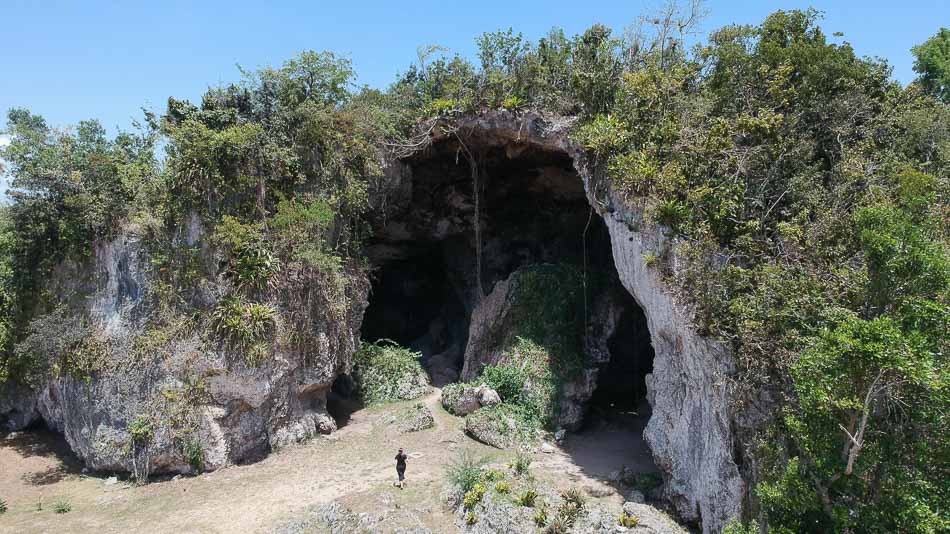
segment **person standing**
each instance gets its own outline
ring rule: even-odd
[[[398,477],[397,485],[401,488],[403,487],[408,456],[404,452],[402,448],[399,448],[397,455],[395,456],[396,464],[396,469]]]

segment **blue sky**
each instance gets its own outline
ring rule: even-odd
[[[197,100],[208,86],[239,79],[236,64],[249,68],[278,64],[303,49],[330,50],[347,55],[353,61],[361,83],[382,88],[415,59],[417,45],[438,44],[467,55],[473,55],[475,38],[482,32],[512,27],[535,39],[555,25],[576,34],[597,21],[619,30],[656,6],[658,1],[615,0],[475,1],[415,0],[411,2],[323,1],[250,2],[240,1],[93,1],[75,2],[6,0],[0,11],[0,111],[23,106],[46,117],[50,125],[65,126],[87,118],[99,118],[111,132],[128,127],[142,106],[161,111],[168,96]],[[905,83],[913,79],[911,48],[950,23],[950,0],[877,0],[771,1],[708,0],[705,32],[729,23],[757,23],[774,10],[813,6],[825,12],[824,29],[842,32],[860,54],[886,58],[894,67],[896,78]]]

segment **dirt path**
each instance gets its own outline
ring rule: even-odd
[[[338,499],[355,510],[384,508],[397,511],[403,526],[425,526],[437,532],[454,531],[454,516],[439,503],[445,467],[463,448],[503,463],[511,454],[469,440],[460,430],[461,421],[441,409],[438,389],[421,401],[431,408],[436,424],[432,429],[401,435],[392,424],[394,415],[414,402],[374,407],[354,412],[347,425],[332,435],[274,453],[261,462],[245,466],[237,466],[198,476],[152,483],[141,487],[132,487],[121,481],[110,486],[104,478],[80,475],[77,466],[63,462],[60,452],[38,442],[35,435],[20,433],[0,437],[0,498],[6,500],[9,511],[0,517],[0,532],[94,532],[99,533],[139,531],[176,533],[189,532],[267,532],[312,505]],[[575,463],[568,452],[560,451],[549,455],[536,454],[537,476],[550,479],[559,484],[607,487],[590,468]],[[395,449],[401,445],[410,455],[407,489],[393,488]],[[69,502],[72,511],[62,514],[54,513],[54,504],[61,499]]]

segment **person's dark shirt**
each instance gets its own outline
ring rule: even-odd
[[[397,468],[403,468],[403,470],[406,466],[407,455],[403,453],[400,453],[395,456],[395,459],[397,463]]]

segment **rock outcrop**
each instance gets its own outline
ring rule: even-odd
[[[0,418],[8,429],[22,428],[38,420],[64,435],[72,450],[93,470],[142,472],[144,461],[151,472],[187,472],[195,469],[212,470],[226,465],[260,458],[274,448],[337,428],[326,408],[326,394],[337,375],[349,371],[358,336],[359,319],[365,302],[365,288],[351,293],[351,307],[342,316],[316,315],[312,316],[313,340],[305,356],[292,345],[275,340],[265,360],[254,366],[223,344],[215,343],[192,328],[159,322],[159,284],[149,263],[152,258],[138,228],[129,225],[113,240],[96,243],[94,257],[86,264],[66,263],[58,268],[48,286],[59,301],[57,309],[33,321],[42,326],[27,340],[42,349],[52,336],[81,327],[83,336],[100,348],[81,376],[56,372],[30,387],[0,393]],[[213,303],[223,292],[212,279],[189,297],[196,303]],[[182,233],[191,244],[198,244],[201,236],[200,224],[194,216]],[[203,261],[211,261],[208,246],[199,249]],[[137,440],[130,429],[136,422],[143,433]],[[274,307],[283,306],[280,295],[270,296]]]
[[[489,407],[499,404],[501,400],[497,392],[484,384],[476,386],[468,384],[451,384],[442,389],[441,400],[442,406],[450,413],[457,416],[466,416],[483,407]]]

